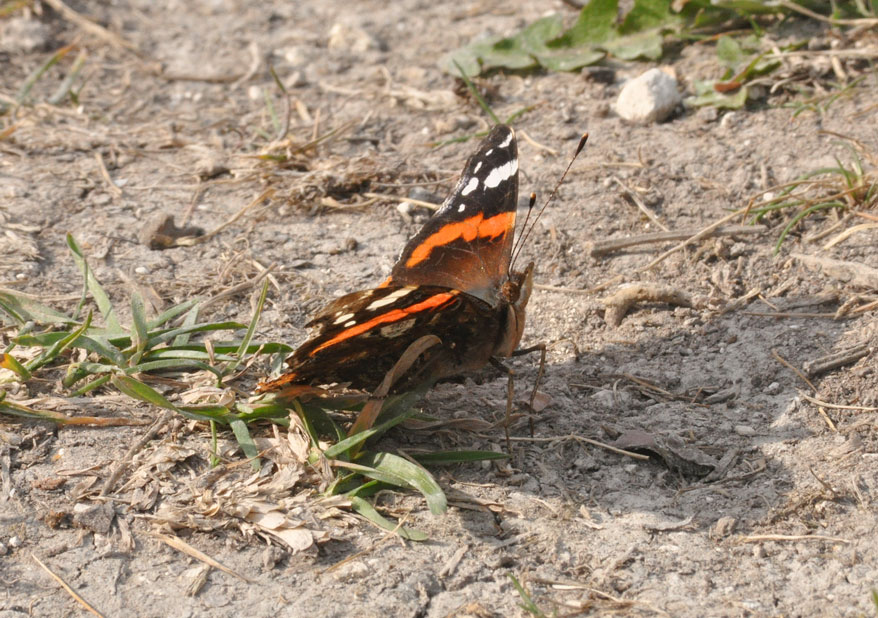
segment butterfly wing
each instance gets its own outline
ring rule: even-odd
[[[507,276],[513,243],[518,192],[518,170],[517,147],[514,131],[507,126],[497,125],[481,143],[476,153],[470,157],[455,188],[435,214],[405,246],[385,285],[429,285],[461,290],[496,307],[500,288]]]
[[[308,324],[319,331],[287,358],[287,372],[275,380],[260,384],[260,392],[281,390],[289,385],[347,383],[356,388],[373,389],[412,343],[424,335],[442,333],[442,344],[427,351],[407,374],[401,385],[409,385],[426,372],[434,379],[455,375],[485,365],[500,334],[500,321],[491,319],[497,312],[482,301],[456,290],[433,286],[391,286],[352,293],[337,299]]]

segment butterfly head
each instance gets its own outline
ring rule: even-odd
[[[525,310],[532,291],[534,263],[530,262],[523,272],[512,272],[501,288],[501,296],[506,303],[507,311],[505,326],[501,339],[495,351],[495,355],[505,357],[511,356],[518,345],[523,333],[526,314]]]

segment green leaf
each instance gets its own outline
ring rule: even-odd
[[[583,46],[587,44],[596,45],[605,42],[616,35],[615,23],[618,16],[618,0],[592,0],[586,6],[582,8],[576,22],[572,27],[556,38],[548,43],[549,48],[566,48]]]
[[[364,471],[363,475],[382,481],[396,483],[390,479],[400,479],[403,483],[397,483],[403,486],[408,486],[420,492],[425,498],[432,514],[437,515],[444,513],[447,508],[447,501],[443,492],[430,473],[422,467],[402,457],[388,453],[364,453],[357,463],[373,468],[378,474]]]
[[[719,108],[734,109],[740,109],[746,104],[748,91],[746,86],[741,87],[732,93],[721,93],[716,91],[714,87],[716,81],[696,81],[694,85],[696,95],[686,99],[686,104],[693,107],[712,106]]]
[[[657,60],[661,58],[663,51],[663,37],[659,28],[647,31],[634,33],[607,41],[601,45],[603,49],[618,58],[624,60],[634,60],[638,59]]]
[[[71,234],[67,234],[66,238],[68,246],[73,254],[73,258],[86,280],[86,283],[103,317],[109,331],[116,332],[124,332],[117,318],[115,311],[109,298],[89,267],[80,248]]]
[[[259,470],[261,466],[259,459],[259,450],[255,444],[250,434],[246,423],[239,419],[234,419],[229,424],[241,448],[245,455],[250,461],[251,468],[255,470]]]
[[[413,541],[426,541],[429,537],[424,533],[417,530],[400,526],[383,517],[369,502],[354,495],[351,499],[351,506],[354,511],[383,530],[394,531],[402,538]]]
[[[730,36],[724,35],[718,38],[716,49],[717,57],[721,65],[733,71],[744,62],[744,53],[739,44]]]
[[[619,29],[619,34],[626,35],[661,28],[681,23],[682,18],[671,11],[671,0],[635,0],[633,8],[628,13]]]
[[[561,49],[554,49],[538,54],[537,59],[542,66],[553,71],[571,71],[594,64],[603,59],[607,55],[604,51],[588,47],[583,48]]]

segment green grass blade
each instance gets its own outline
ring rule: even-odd
[[[150,332],[164,325],[175,318],[191,309],[200,302],[200,299],[195,298],[171,307],[157,316],[153,319],[147,322],[147,328]],[[197,311],[194,316],[197,318]],[[195,323],[193,318],[192,324]]]
[[[138,364],[145,350],[148,339],[148,328],[143,301],[139,293],[135,292],[131,297],[130,301],[132,316],[132,328],[134,353],[129,360],[129,365],[133,366]]]
[[[351,506],[354,511],[381,529],[389,531],[395,531],[402,538],[413,541],[424,541],[429,538],[426,534],[418,530],[404,527],[395,524],[381,515],[370,503],[362,498],[355,496],[351,498]]]
[[[244,324],[228,321],[230,322],[224,322],[197,324],[189,326],[184,325],[182,327],[151,335],[146,344],[147,348],[151,349],[157,346],[181,335],[187,335],[198,332],[203,332],[221,330],[238,330],[246,328]]]
[[[81,49],[70,70],[53,94],[46,101],[52,105],[56,105],[62,101],[71,93],[73,83],[82,71],[87,57],[86,51]]]
[[[443,491],[430,473],[422,467],[402,457],[389,453],[381,453],[375,454],[367,453],[362,455],[358,463],[374,468],[379,474],[402,479],[406,486],[413,488],[420,492],[425,498],[432,514],[437,515],[444,513],[447,508],[447,500]],[[381,480],[385,479],[375,477],[364,471],[364,475]]]
[[[82,251],[71,234],[66,237],[68,246],[73,254],[73,258],[86,280],[87,285],[110,332],[123,332],[124,330],[118,321],[116,313],[108,296],[94,275],[89,267]]]
[[[539,608],[533,600],[530,594],[511,572],[507,575],[512,581],[515,588],[522,600],[520,607],[536,618],[546,618],[546,616]]]
[[[259,459],[259,450],[256,446],[250,434],[246,423],[238,418],[229,423],[238,443],[245,455],[250,461],[251,468],[255,470],[259,470],[261,466]]]
[[[71,397],[73,398],[81,396],[106,384],[111,379],[111,375],[105,374],[87,383],[78,389],[77,389],[71,393]]]
[[[96,354],[110,362],[120,367],[125,365],[125,359],[118,350],[107,342],[89,336],[84,334],[73,343],[71,347],[83,349]],[[15,342],[19,345],[23,346],[44,347],[49,347],[68,335],[64,332],[52,332],[50,333],[42,333],[35,335],[25,335],[16,337]]]
[[[779,252],[782,244],[788,234],[796,224],[804,218],[816,211],[833,208],[843,209],[845,205],[840,202],[835,201],[826,203],[817,204],[805,209],[792,218],[784,228],[779,237],[774,249],[775,255]]]
[[[218,369],[205,363],[194,360],[166,359],[146,362],[143,362],[138,365],[124,369],[126,374],[141,372],[142,373],[147,373],[155,371],[196,371],[201,370],[210,372],[220,378],[221,374]]]
[[[12,319],[20,324],[24,324],[28,322],[35,322],[41,324],[68,325],[77,321],[70,317],[38,302],[17,294],[10,290],[0,289],[0,308],[9,315]]]
[[[329,458],[335,458],[366,441],[370,437],[384,432],[414,415],[418,412],[412,409],[388,420],[378,425],[349,437],[342,440],[325,451],[325,456]]]
[[[473,463],[471,462],[505,459],[509,458],[508,454],[492,451],[486,451],[473,450],[469,451],[440,451],[431,453],[411,454],[412,457],[421,464],[426,465],[448,465],[462,463]]]
[[[74,43],[63,47],[54,53],[41,65],[30,74],[20,88],[15,97],[16,103],[20,104],[24,103],[33,87],[48,70],[77,46]]]
[[[81,326],[60,339],[47,349],[38,357],[34,359],[27,364],[27,369],[32,372],[50,362],[79,339],[82,334],[87,330],[90,325],[92,318],[92,314],[90,311],[85,321]]]
[[[451,60],[458,71],[461,78],[472,95],[489,118],[492,120],[493,124],[501,124],[499,119],[481,95],[457,60]]]
[[[111,377],[111,383],[119,390],[123,393],[131,397],[159,407],[177,412],[181,411],[173,404],[162,395],[152,388],[144,383],[129,376],[116,374]]]
[[[149,403],[158,407],[176,412],[189,419],[206,422],[217,421],[228,425],[235,417],[223,406],[210,405],[206,406],[176,406],[155,390],[146,384],[129,376],[117,374],[111,377],[111,383],[121,392],[135,399]]]
[[[200,305],[196,304],[192,308],[186,315],[181,326],[185,329],[195,326],[200,308]],[[190,337],[190,331],[185,331],[175,337],[173,345],[176,346],[180,346],[188,344]]]
[[[249,324],[245,335],[236,353],[237,357],[235,361],[228,366],[223,372],[227,375],[234,373],[244,358],[249,345],[255,332],[256,327],[264,306],[269,286],[269,281],[265,279],[256,308]]]
[[[31,372],[17,361],[11,354],[5,353],[0,353],[0,367],[11,371],[20,377],[22,381],[28,381],[31,377]]]

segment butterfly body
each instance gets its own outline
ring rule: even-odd
[[[442,206],[404,248],[388,279],[376,288],[355,292],[338,298],[318,313],[307,325],[318,330],[287,359],[287,371],[277,379],[259,385],[259,391],[278,391],[288,386],[342,383],[371,392],[413,342],[426,335],[435,335],[441,341],[423,353],[395,386],[400,391],[426,380],[437,380],[470,372],[485,366],[491,358],[511,356],[521,339],[532,282],[532,263],[522,272],[510,271],[518,192],[518,167],[516,139],[511,128],[499,125],[492,130],[466,164],[460,180]]]

